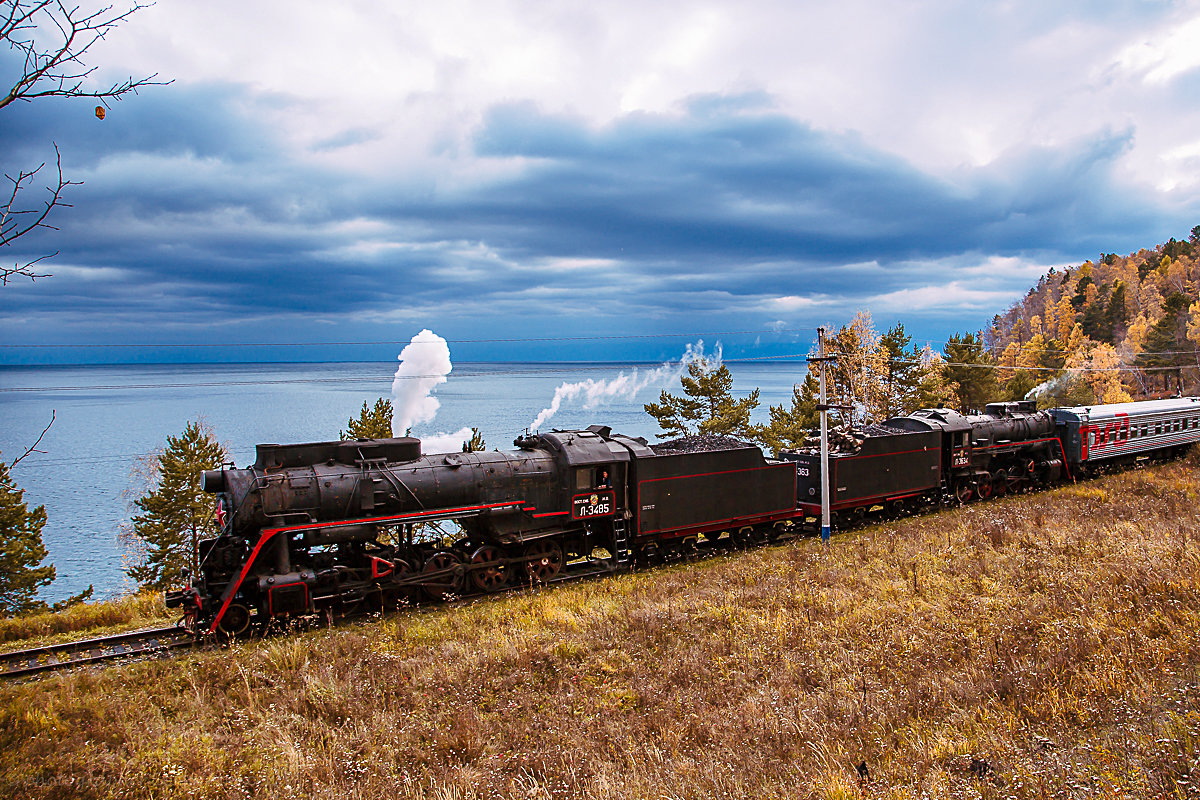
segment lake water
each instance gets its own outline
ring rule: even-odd
[[[55,420],[38,449],[11,471],[29,506],[44,505],[49,519],[42,535],[59,577],[42,595],[48,601],[59,600],[94,584],[97,598],[117,596],[133,589],[125,575],[126,557],[117,533],[129,520],[131,499],[145,491],[136,474],[138,464],[192,420],[205,419],[240,467],[253,463],[255,444],[334,440],[364,403],[389,396],[396,362],[368,363],[0,367],[0,456],[8,463],[35,441],[55,411]],[[612,380],[635,366],[644,372],[659,365],[575,363],[461,363],[433,393],[442,405],[432,423],[415,427],[413,436],[455,431],[469,425],[480,428],[490,449],[512,449],[512,442],[550,402],[557,386],[564,382]],[[656,400],[661,387],[679,393],[678,380],[669,386],[651,385],[634,395],[588,409],[568,402],[543,428],[574,428],[603,423],[622,433],[654,439],[658,424],[644,412],[641,404]],[[790,403],[792,384],[803,380],[805,364],[793,362],[730,362],[736,397],[760,387],[762,400],[753,418],[764,423],[770,404]]]

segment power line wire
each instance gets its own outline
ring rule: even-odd
[[[371,341],[284,342],[170,343],[100,343],[22,344],[0,343],[0,348],[27,349],[67,348],[72,349],[115,348],[175,348],[198,349],[205,348],[320,347],[327,346],[438,345],[440,341],[375,340]],[[445,344],[473,344],[602,341],[634,340],[670,338],[687,338],[737,335],[812,332],[815,328],[773,328],[765,329],[700,332],[607,335],[461,339],[444,339]]]

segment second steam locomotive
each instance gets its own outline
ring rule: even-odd
[[[410,438],[258,446],[254,465],[204,473],[204,490],[218,495],[221,535],[199,542],[198,567],[187,588],[167,595],[198,632],[238,635],[277,619],[391,606],[420,599],[497,591],[517,581],[546,583],[571,575],[617,570],[710,547],[766,541],[819,515],[820,459],[805,450],[767,459],[757,446],[718,437],[700,437],[656,445],[594,425],[588,429],[535,434],[516,439],[516,451],[422,454],[419,440]],[[1200,439],[1200,398],[1177,399],[1038,411],[1030,401],[990,404],[982,415],[962,415],[947,409],[927,409],[855,432],[850,444],[830,457],[831,506],[840,519],[850,521],[874,514],[899,514],[945,502],[966,502],[1004,492],[1045,485],[1107,467],[1178,452]]]

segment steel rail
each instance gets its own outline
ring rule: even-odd
[[[117,659],[153,654],[195,645],[197,638],[176,624],[171,626],[123,633],[83,640],[46,645],[0,654],[0,678],[14,678]]]

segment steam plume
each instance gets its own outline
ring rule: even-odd
[[[393,406],[393,429],[401,435],[416,424],[432,421],[441,403],[430,394],[437,385],[445,383],[452,367],[447,341],[426,328],[411,338],[398,357],[400,362],[392,384]]]
[[[426,328],[413,337],[398,356],[400,362],[392,384],[393,408],[393,430],[399,435],[405,435],[415,425],[432,422],[441,404],[431,393],[439,385],[446,382],[452,367],[447,341]],[[465,427],[451,434],[440,433],[421,437],[423,453],[457,452],[472,436],[471,428]]]
[[[573,383],[564,382],[556,389],[550,405],[541,411],[529,426],[531,430],[537,430],[558,413],[564,403],[573,403],[582,396],[582,408],[590,409],[616,399],[631,399],[641,390],[652,385],[665,385],[680,377],[691,362],[704,361],[714,368],[720,365],[722,357],[722,349],[719,343],[712,355],[706,357],[702,339],[694,345],[689,344],[678,362],[668,362],[657,368],[641,373],[636,367],[628,374],[623,371],[614,378],[604,381],[590,379]]]

